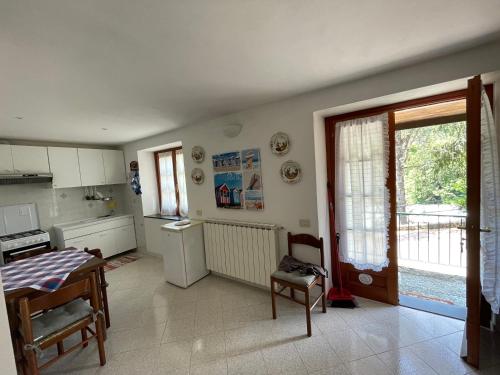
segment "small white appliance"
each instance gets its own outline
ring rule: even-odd
[[[162,226],[163,257],[165,274],[166,281],[178,286],[185,288],[204,277],[209,273],[206,266],[205,254],[203,236],[203,222],[195,220],[190,220],[190,222],[182,226],[171,223]]]
[[[40,229],[38,214],[35,203],[28,204],[21,204],[5,206],[0,206],[0,249],[1,253],[0,260],[0,264],[6,263],[10,257],[35,248],[45,247],[50,244],[50,238],[49,233]]]

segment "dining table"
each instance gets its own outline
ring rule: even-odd
[[[34,298],[44,293],[51,293],[46,287],[52,287],[51,283],[59,283],[58,288],[86,278],[91,273],[95,273],[100,296],[100,310],[103,304],[102,299],[103,294],[107,285],[101,281],[99,270],[106,264],[106,260],[87,253],[87,257],[75,268],[65,274],[64,280],[60,281],[48,280],[50,275],[47,275],[47,284],[43,284],[39,279],[30,286],[24,286],[31,283],[20,277],[26,270],[26,259],[10,263],[0,268],[1,273],[4,285],[4,293],[9,321],[9,326],[13,343],[16,360],[17,362],[22,358],[22,354],[18,345],[20,341],[16,339],[18,334],[19,320],[16,312],[19,299],[25,297]],[[37,256],[29,259],[31,265],[36,264],[39,259],[41,264],[37,269],[29,268],[29,274],[25,273],[26,277],[30,277],[37,274],[44,274],[44,268],[53,267],[54,262],[50,262],[50,258],[56,259],[63,251],[55,251],[50,253]],[[83,251],[65,250],[73,253],[66,256],[65,264]],[[48,258],[49,262],[43,262],[42,259],[46,261]],[[16,279],[12,283],[12,277]],[[100,315],[98,319],[103,319]],[[106,330],[104,334],[106,339]],[[19,287],[16,286],[18,282]]]

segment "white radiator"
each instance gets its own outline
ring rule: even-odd
[[[278,226],[271,224],[263,224],[239,222],[220,220],[207,220],[204,224],[204,236],[207,268],[218,273],[263,286],[270,286],[270,274],[276,270],[277,266],[278,234]]]

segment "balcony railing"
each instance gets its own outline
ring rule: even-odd
[[[456,215],[397,212],[398,241],[398,262],[400,266],[438,272],[460,275],[464,275],[466,264],[465,250],[466,246],[465,230],[459,229],[465,225],[466,215]]]

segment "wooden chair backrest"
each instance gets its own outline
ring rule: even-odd
[[[92,292],[90,277],[62,287],[56,291],[50,293],[46,293],[29,300],[28,303],[30,313],[31,313],[43,310],[48,310],[62,305],[81,297],[88,297]]]
[[[324,261],[324,251],[323,238],[317,238],[309,234],[298,234],[294,235],[290,232],[288,232],[288,255],[293,256],[293,252],[292,247],[293,244],[297,244],[306,245],[320,250],[320,263],[321,267],[325,268]]]

